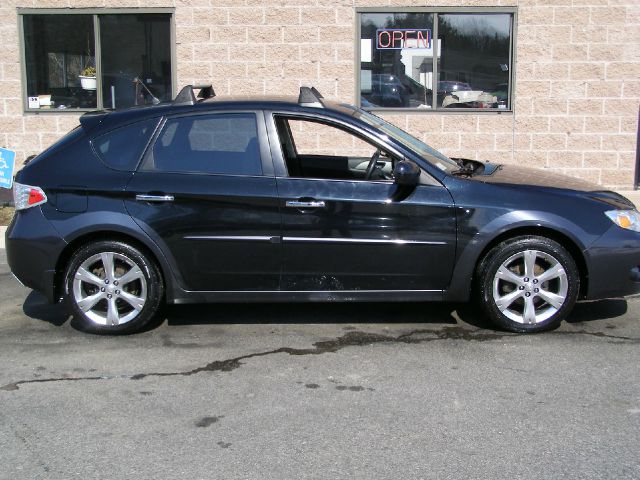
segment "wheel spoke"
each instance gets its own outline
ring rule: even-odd
[[[524,256],[524,268],[525,266],[524,276],[530,278],[534,277],[535,268],[535,264],[537,256],[537,252],[533,250],[527,250],[523,252]]]
[[[136,280],[144,280],[144,275],[142,271],[139,267],[134,265],[131,269],[119,278],[115,278],[120,284],[121,287]]]
[[[88,296],[78,301],[77,302],[78,307],[84,312],[91,310],[100,300],[104,298],[104,292],[99,292],[93,295]]]
[[[108,299],[107,321],[107,325],[119,325],[120,316],[119,316],[115,297]]]
[[[99,287],[103,286],[104,281],[97,276],[87,270],[81,266],[77,270],[75,275],[75,279],[85,282],[90,283]]]
[[[105,277],[111,282],[114,278],[114,257],[112,252],[102,252],[100,255],[105,273]]]
[[[523,279],[519,276],[514,273],[503,265],[497,270],[496,275],[501,279],[507,282],[519,285],[521,284]]]
[[[541,289],[538,294],[539,297],[543,299],[543,300],[557,309],[561,308],[565,300],[564,296],[560,295]]]
[[[496,299],[496,305],[500,311],[506,310],[514,301],[522,296],[522,291],[516,290],[506,295]]]
[[[535,305],[533,301],[534,297],[530,296],[524,298],[524,306],[523,319],[525,323],[532,324],[536,324],[536,314]]]
[[[127,302],[133,309],[139,312],[144,306],[146,298],[141,297],[137,297],[127,292],[121,291],[120,296],[123,300]]]
[[[540,276],[536,277],[540,283],[542,283],[559,277],[565,275],[564,269],[560,263],[558,263],[551,268],[542,273]]]

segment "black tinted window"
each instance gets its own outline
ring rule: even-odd
[[[107,166],[119,170],[131,171],[135,170],[138,161],[159,119],[150,119],[113,130],[94,139],[92,143],[99,156]]]
[[[218,114],[214,115],[184,117],[168,120],[153,149],[153,156],[145,166],[145,170],[217,174],[260,175],[262,171],[258,140],[256,119],[254,114]]]

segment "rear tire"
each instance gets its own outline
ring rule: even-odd
[[[570,312],[575,304],[580,288],[580,278],[576,263],[567,250],[558,243],[548,238],[536,236],[521,236],[504,241],[490,250],[482,260],[477,271],[476,299],[487,316],[492,322],[503,329],[515,332],[530,333],[555,329]]]
[[[65,298],[73,315],[72,326],[82,331],[97,334],[127,334],[141,330],[159,314],[164,296],[164,284],[157,265],[144,252],[126,243],[118,241],[100,241],[85,245],[75,252],[69,262],[65,275]]]

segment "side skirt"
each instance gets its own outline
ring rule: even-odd
[[[297,302],[366,302],[443,301],[443,290],[396,290],[392,291],[380,290],[364,290],[362,291],[230,291],[226,292],[222,291],[184,291],[168,302],[174,304],[205,303],[244,303]]]

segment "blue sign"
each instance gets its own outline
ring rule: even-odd
[[[15,160],[15,152],[4,148],[0,148],[0,187],[11,189],[13,181],[13,176]]]

